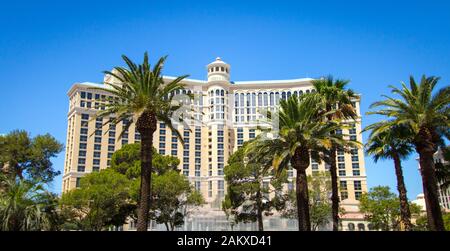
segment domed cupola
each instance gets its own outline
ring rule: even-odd
[[[227,83],[230,79],[230,65],[222,61],[220,57],[217,57],[215,61],[207,65],[208,75],[208,82],[213,81],[227,81]]]

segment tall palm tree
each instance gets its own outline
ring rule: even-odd
[[[413,152],[413,145],[405,139],[405,133],[408,133],[406,128],[397,126],[384,131],[377,130],[377,128],[383,125],[383,122],[379,122],[371,125],[365,128],[363,131],[372,130],[367,143],[366,144],[366,150],[367,154],[372,155],[375,163],[382,159],[392,159],[394,163],[395,172],[397,180],[397,188],[399,193],[401,221],[406,231],[411,231],[412,229],[410,208],[408,203],[407,192],[404,180],[401,160],[406,158]]]
[[[418,85],[412,76],[410,78],[409,88],[404,82],[401,89],[391,86],[392,93],[399,95],[399,99],[385,96],[385,100],[372,104],[370,108],[382,108],[379,110],[367,113],[370,114],[376,114],[385,116],[389,118],[378,130],[384,131],[394,126],[405,126],[411,133],[409,139],[414,145],[419,155],[420,169],[425,197],[428,223],[431,230],[438,231],[445,231],[441,209],[439,204],[437,184],[433,156],[441,142],[443,137],[450,138],[450,133],[449,129],[450,121],[450,86],[446,86],[433,95],[433,91],[439,79],[438,77],[427,77],[423,75]]]
[[[131,122],[124,125],[124,129],[121,134],[128,129],[131,123],[136,123],[136,130],[141,134],[141,172],[140,199],[138,207],[137,231],[147,231],[148,225],[150,201],[151,189],[152,155],[153,135],[157,127],[157,121],[163,121],[178,136],[181,142],[183,142],[181,135],[172,123],[172,119],[177,119],[182,121],[182,115],[175,112],[183,105],[174,101],[173,97],[174,92],[185,88],[181,82],[187,75],[180,76],[169,82],[165,83],[162,76],[162,70],[166,57],[161,57],[152,69],[149,63],[147,51],[142,64],[138,65],[134,63],[126,56],[121,56],[129,68],[115,67],[113,72],[107,71],[104,73],[117,79],[114,83],[106,82],[107,87],[101,88],[92,88],[107,92],[115,97],[110,104],[106,104],[106,110],[98,112],[97,117],[115,117],[106,123],[118,124],[121,121],[126,120]]]
[[[319,95],[322,107],[328,115],[323,118],[328,121],[347,119],[355,119],[357,115],[356,111],[351,102],[358,97],[354,93],[351,89],[346,89],[346,85],[350,82],[347,80],[336,79],[335,81],[331,75],[330,76],[312,81],[315,91],[316,89],[315,95]],[[333,231],[338,231],[339,227],[339,195],[337,171],[336,156],[336,151],[339,145],[333,144],[331,148],[325,154],[325,162],[329,165],[329,169],[331,177],[331,187],[332,193],[331,197],[332,205],[332,209]]]
[[[280,103],[280,110],[278,113],[280,130],[277,137],[270,137],[267,132],[262,134],[254,141],[249,144],[246,150],[252,153],[259,158],[263,158],[269,156],[272,158],[272,166],[278,174],[290,166],[297,171],[296,180],[296,193],[298,222],[300,231],[311,231],[309,208],[308,188],[306,170],[310,164],[310,158],[319,160],[319,156],[313,154],[318,150],[330,149],[333,143],[340,144],[344,141],[340,135],[330,133],[340,128],[339,123],[325,122],[319,115],[317,103],[320,99],[314,98],[297,97],[296,95],[290,97],[287,101],[283,100]],[[269,119],[273,119],[273,114],[269,112],[268,115]]]

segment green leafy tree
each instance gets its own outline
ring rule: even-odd
[[[140,158],[140,144],[136,143],[132,144],[128,144],[124,146],[113,154],[111,160],[111,169],[115,170],[115,171],[125,175],[130,179],[136,179],[140,177],[140,167],[141,163]],[[157,174],[161,174],[167,171],[172,170],[176,170],[180,162],[178,158],[173,156],[168,156],[162,155],[157,152],[155,148],[152,148],[152,160],[153,172]]]
[[[407,137],[408,129],[400,126],[389,128],[383,132],[376,127],[384,125],[377,123],[375,127],[369,126],[364,130],[373,129],[366,144],[366,152],[371,155],[376,163],[379,159],[392,159],[394,163],[395,174],[397,179],[397,189],[399,193],[400,206],[400,210],[402,222],[402,227],[407,231],[412,230],[411,218],[411,214],[408,202],[406,186],[405,185],[401,161],[409,156],[413,150],[413,145],[405,139]]]
[[[150,66],[147,53],[145,53],[143,63],[139,65],[135,64],[127,56],[122,56],[128,67],[129,68],[115,67],[113,72],[104,72],[115,79],[114,83],[104,82],[109,87],[101,88],[95,88],[106,92],[116,97],[106,107],[105,111],[101,111],[96,115],[99,117],[115,117],[107,122],[109,123],[116,124],[124,120],[131,122],[125,125],[124,130],[128,128],[132,122],[136,124],[136,130],[141,134],[141,147],[140,158],[141,162],[140,193],[138,207],[137,231],[147,231],[148,226],[151,190],[152,160],[153,153],[152,149],[153,141],[153,135],[157,127],[157,121],[162,121],[183,141],[178,130],[173,127],[172,123],[172,119],[183,121],[182,114],[174,112],[182,107],[182,104],[173,100],[173,92],[184,89],[184,84],[180,83],[187,75],[181,76],[167,83],[163,81],[162,70],[166,57],[161,57],[153,68]]]
[[[203,198],[200,193],[190,187],[187,179],[179,173],[178,166],[180,162],[177,157],[161,155],[157,153],[156,149],[152,148],[153,153],[152,162],[153,169],[152,188],[152,206],[149,210],[151,219],[155,220],[159,224],[164,224],[168,230],[172,230],[184,224],[184,219],[190,212],[203,203]],[[111,169],[124,175],[130,180],[131,184],[130,192],[133,201],[139,201],[140,167],[140,144],[128,144],[113,154],[111,164]]]
[[[187,178],[176,171],[168,171],[163,174],[153,176],[153,190],[152,197],[153,203],[150,212],[150,218],[154,219],[159,224],[164,224],[168,231],[172,231],[177,227],[184,225],[184,218],[195,208],[204,204],[204,200],[200,192],[197,191],[191,187]]]
[[[136,206],[130,199],[130,180],[125,176],[110,169],[106,169],[99,172],[89,173],[80,180],[80,188],[64,193],[61,199],[61,210],[67,221],[66,228],[72,228],[82,230],[99,231],[104,230],[111,226],[120,226],[124,224]]]
[[[439,203],[436,173],[433,157],[444,137],[449,139],[450,135],[449,129],[450,119],[450,86],[443,87],[433,95],[433,91],[440,78],[422,76],[420,83],[418,85],[411,75],[409,87],[403,82],[401,89],[391,86],[392,93],[399,95],[399,99],[385,96],[386,100],[373,103],[370,108],[379,108],[381,109],[367,114],[376,114],[386,116],[388,120],[379,122],[385,124],[377,128],[382,131],[395,126],[405,126],[411,133],[409,139],[414,145],[419,155],[420,168],[426,204],[428,221],[431,230],[438,231],[445,231],[442,217],[442,213]]]
[[[317,231],[321,228],[325,227],[330,222],[332,215],[332,207],[330,199],[329,199],[331,191],[331,181],[330,174],[325,172],[314,172],[308,176],[308,184],[310,184],[309,197],[310,202],[309,202],[311,225],[313,231]],[[282,212],[282,217],[295,219],[297,217],[296,214],[295,195],[294,191],[289,191],[287,194],[287,200],[286,205],[281,212]],[[341,206],[338,213],[343,213],[344,211]]]
[[[58,142],[55,138],[48,134],[42,135],[38,135],[33,138],[26,131],[20,130],[16,130],[4,135],[0,135],[0,173],[6,174],[14,179],[17,177],[21,179],[33,180],[45,183],[51,182],[60,172],[55,170],[52,165],[51,158],[56,157],[57,154],[62,151],[63,145]]]
[[[228,161],[228,165],[224,167],[225,179],[227,182],[227,193],[222,203],[222,207],[229,219],[233,219],[234,223],[245,222],[257,222],[259,231],[264,231],[263,220],[263,214],[270,215],[276,204],[277,200],[277,196],[270,198],[269,194],[275,190],[275,195],[280,194],[284,183],[288,182],[286,172],[279,177],[274,177],[270,178],[266,168],[270,167],[271,162],[266,160],[258,162],[251,162],[252,158],[246,157],[244,149],[247,147],[249,142],[245,142],[244,145],[231,155]],[[269,179],[273,189],[269,187],[264,187],[263,181]]]
[[[335,80],[330,74],[330,76],[312,81],[314,88],[316,91],[314,95],[320,96],[320,99],[322,108],[327,115],[323,117],[328,121],[347,119],[353,119],[357,118],[357,113],[351,102],[358,98],[351,89],[346,89],[346,87],[349,82],[348,80],[337,79]],[[331,177],[331,189],[332,211],[333,231],[338,231],[339,227],[339,195],[337,171],[336,154],[337,149],[345,145],[341,145],[333,144],[331,148],[327,151],[325,151],[325,162],[329,165],[329,169]]]
[[[413,230],[416,231],[429,231],[428,223],[427,218],[426,216],[421,216],[417,218],[415,223],[413,226]],[[446,230],[446,231],[450,231],[450,213],[445,213],[443,216],[444,225]]]
[[[287,101],[281,100],[278,114],[280,131],[276,137],[271,137],[268,133],[260,135],[255,142],[251,143],[249,148],[256,156],[263,157],[269,156],[272,160],[272,167],[278,172],[285,170],[290,166],[297,171],[296,184],[297,211],[300,231],[311,231],[308,188],[306,174],[306,170],[309,166],[311,157],[319,162],[321,158],[313,153],[328,150],[335,144],[340,145],[346,144],[342,136],[331,133],[342,127],[340,123],[331,121],[325,121],[320,113],[320,107],[316,105],[321,101],[318,97],[304,98],[305,94],[300,97],[293,95]],[[267,119],[274,119],[273,114],[269,111]]]
[[[385,231],[400,230],[400,224],[401,220],[400,215],[400,203],[398,198],[395,194],[391,192],[389,187],[385,186],[378,186],[371,189],[368,193],[364,193],[361,197],[360,202],[360,211],[366,214],[366,219],[373,225],[374,229],[379,229]],[[410,210],[412,214],[420,214],[420,207],[415,204],[410,204]]]
[[[55,194],[50,193],[44,189],[44,184],[40,182],[34,181],[22,180],[18,178],[12,178],[4,175],[0,175],[0,181],[3,190],[0,194],[0,231],[30,231],[53,230],[57,230],[60,223],[56,205],[57,198]]]

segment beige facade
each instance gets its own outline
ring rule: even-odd
[[[191,106],[196,111],[194,115],[202,124],[190,125],[191,131],[184,129],[182,125],[177,126],[185,141],[184,147],[163,123],[158,123],[158,128],[154,135],[154,147],[162,154],[177,156],[180,160],[180,170],[204,196],[209,205],[205,206],[209,210],[218,210],[226,190],[223,173],[223,169],[230,155],[244,142],[257,136],[256,126],[261,118],[261,111],[275,109],[280,99],[285,99],[292,95],[300,95],[314,91],[310,78],[287,80],[255,81],[230,81],[230,66],[218,58],[207,66],[208,77],[206,81],[185,79],[186,91],[195,94],[195,99]],[[123,126],[123,122],[116,126],[105,125],[106,120],[97,120],[93,117],[97,111],[104,109],[103,105],[108,98],[108,94],[90,88],[100,85],[90,83],[75,83],[68,93],[70,103],[69,107],[65,163],[63,181],[63,192],[76,188],[80,177],[93,171],[108,168],[112,153],[126,144],[138,142],[140,138],[132,124],[122,138],[118,138]],[[367,190],[363,149],[354,149],[352,153],[339,151],[337,155],[342,204],[348,213],[358,213],[358,197]],[[343,132],[362,142],[361,121],[358,117],[354,122],[354,127]],[[326,171],[325,163],[312,163],[307,172]],[[355,100],[354,104],[359,116],[360,112],[359,100]],[[296,176],[292,169],[289,173],[291,178]],[[165,76],[166,81],[174,78]],[[293,189],[290,184],[286,189]]]

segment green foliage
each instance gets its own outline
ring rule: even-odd
[[[426,215],[422,215],[417,218],[413,228],[414,231],[429,231],[427,218]],[[450,213],[445,213],[444,215],[443,213],[443,218],[446,231],[450,231]]]
[[[249,143],[247,142],[229,157],[228,164],[224,169],[225,179],[227,182],[227,193],[222,204],[222,208],[234,225],[240,222],[254,222],[258,220],[258,214],[270,215],[273,208],[279,206],[280,200],[278,194],[280,194],[284,184],[287,182],[287,175],[286,171],[277,177],[270,178],[270,187],[263,187],[263,180],[268,181],[267,165],[270,165],[270,159],[259,158],[258,162],[254,162],[254,159],[245,154],[245,150]],[[276,196],[272,198],[268,195],[275,190]]]
[[[331,190],[331,180],[329,172],[313,172],[312,175],[308,176],[309,192],[309,199],[311,226],[313,231],[316,231],[324,227],[329,223],[331,219],[331,215],[332,211],[331,202],[329,198]],[[294,191],[289,191],[287,195],[286,207],[282,209],[282,217],[296,219],[297,217],[296,196]],[[343,208],[339,208],[341,212],[344,212]]]
[[[48,134],[42,135],[38,135],[32,139],[26,131],[20,130],[15,130],[6,135],[0,135],[0,172],[12,177],[13,179],[17,177],[23,179],[41,181],[45,183],[51,182],[61,172],[54,170],[51,159],[63,150],[63,145],[58,142],[55,138]]]
[[[91,88],[109,93],[116,98],[106,105],[105,109],[97,113],[97,117],[115,117],[109,123],[117,124],[124,120],[131,121],[123,129],[122,133],[129,128],[130,125],[137,122],[147,116],[143,116],[144,114],[165,123],[173,132],[177,132],[177,135],[183,143],[183,140],[178,131],[172,124],[172,119],[179,119],[179,121],[183,121],[182,115],[175,112],[182,107],[181,103],[173,99],[175,91],[183,90],[186,85],[181,81],[189,75],[180,76],[165,84],[162,74],[163,67],[166,60],[167,56],[160,58],[152,68],[149,62],[148,52],[145,52],[143,63],[138,65],[130,60],[126,55],[121,56],[129,68],[119,67],[114,67],[113,71],[105,71],[104,73],[115,80],[113,83],[107,82],[103,83],[108,87]],[[145,127],[151,125],[141,125]]]
[[[113,170],[108,169],[98,172],[90,173],[82,178],[80,182],[80,188],[64,193],[61,199],[61,208],[63,215],[67,218],[68,224],[64,227],[69,228],[74,227],[75,229],[86,230],[94,230],[96,231],[103,230],[110,226],[122,226],[126,221],[126,219],[136,207],[135,203],[130,203],[130,180],[124,175],[116,172]]]
[[[152,187],[153,190],[152,197],[153,202],[151,207],[150,218],[154,219],[159,224],[165,224],[168,231],[172,231],[177,227],[184,225],[184,217],[193,209],[204,204],[204,200],[200,192],[197,191],[191,187],[187,178],[176,171],[168,171],[162,174],[153,176]]]
[[[1,190],[0,197],[0,231],[29,231],[52,230],[58,230],[61,222],[57,212],[57,195],[48,192],[43,188],[43,184],[35,181],[21,180],[17,178],[13,179],[4,175],[0,175]]]
[[[400,204],[398,196],[390,191],[390,188],[386,186],[378,186],[371,189],[369,193],[365,193],[361,196],[360,203],[360,211],[366,214],[366,219],[373,225],[374,229],[379,229],[385,231],[389,231],[393,230],[396,231],[400,229]],[[420,207],[412,202],[410,205],[410,210],[412,215],[416,215],[420,213]]]
[[[141,163],[140,158],[140,152],[141,146],[137,143],[133,144],[128,144],[124,146],[113,154],[111,160],[111,168],[117,172],[126,175],[130,179],[135,179],[140,177],[140,167]],[[180,162],[178,158],[173,156],[168,156],[159,154],[156,149],[152,148],[153,153],[152,157],[153,171],[158,174],[162,174],[170,170],[176,170]]]

